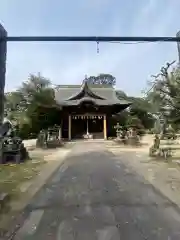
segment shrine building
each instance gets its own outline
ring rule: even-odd
[[[114,115],[122,111],[131,105],[131,103],[125,100],[120,100],[117,98],[115,89],[111,86],[107,85],[88,84],[85,80],[82,85],[63,85],[59,86],[55,93],[55,98],[56,104],[60,106],[61,112],[61,132],[62,138],[70,140],[75,139],[86,138],[84,139],[93,138],[100,138],[106,140],[109,136],[109,119]]]

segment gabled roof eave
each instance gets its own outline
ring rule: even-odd
[[[79,92],[76,94],[67,99],[67,101],[72,100],[76,100],[84,91],[91,97],[96,99],[105,100],[103,97],[98,95],[92,91],[92,88],[91,90],[87,82],[85,81],[84,81]]]

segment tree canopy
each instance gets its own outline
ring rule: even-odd
[[[47,79],[40,74],[34,75],[31,74],[27,80],[28,81],[23,82],[21,86],[16,91],[12,92],[6,93],[5,98],[5,112],[8,118],[12,121],[16,122],[20,127],[20,132],[22,137],[25,138],[36,135],[42,128],[46,128],[53,125],[58,123],[60,117],[59,112],[54,106],[56,105],[54,98],[54,90],[55,90],[52,86],[51,81]],[[139,98],[129,96],[121,90],[117,90],[116,92],[118,99],[125,99],[133,102],[132,106],[127,110],[124,111],[117,115],[115,119],[123,125],[138,123],[139,127],[141,125],[147,129],[152,128],[153,122],[154,120],[150,114],[150,103],[146,100]],[[86,80],[94,84],[105,84],[113,86],[116,79],[112,75],[106,74],[101,74],[96,77],[90,77]]]
[[[51,82],[47,79],[38,74],[39,75],[30,75],[27,81],[22,83],[21,87],[14,92],[10,92],[5,94],[5,115],[12,121],[16,122],[20,127],[20,129],[26,128],[28,134],[31,132],[37,133],[42,127],[45,122],[47,122],[47,118],[49,118],[51,108],[49,109],[49,112],[43,109],[43,106],[50,107],[54,104],[54,90],[51,86]]]
[[[153,80],[151,82],[151,88],[149,92],[148,90],[147,99],[149,103],[150,101],[152,108],[153,106],[153,112],[159,115],[163,116],[167,118],[167,116],[171,123],[180,123],[180,70],[179,66],[175,66],[170,72],[169,67],[172,65],[168,63],[166,67],[162,67],[159,74],[157,76],[153,76]]]
[[[131,125],[135,124],[146,129],[152,129],[155,123],[155,119],[158,117],[163,117],[169,120],[171,123],[176,125],[176,127],[180,126],[180,66],[175,66],[170,72],[170,67],[174,64],[174,60],[172,63],[167,63],[165,67],[162,67],[159,74],[155,76],[152,76],[152,80],[150,83],[150,89],[147,93],[146,97],[143,98],[139,97],[129,96],[121,90],[116,90],[116,95],[120,100],[124,99],[133,103],[129,108],[117,115],[114,119],[124,125]],[[16,122],[20,127],[23,136],[26,137],[30,135],[30,133],[37,134],[41,129],[57,123],[56,122],[59,118],[59,113],[57,109],[52,107],[56,105],[54,98],[54,89],[52,86],[51,81],[40,74],[35,75],[31,74],[27,80],[28,81],[23,82],[20,88],[15,91],[11,92],[5,94],[5,115],[11,120]],[[116,83],[116,78],[110,74],[102,73],[96,76],[91,76],[86,79],[90,84],[95,84],[106,85],[114,87]]]
[[[86,79],[87,82],[88,80],[88,83],[93,84],[100,84],[100,85],[102,84],[114,86],[116,83],[116,78],[110,74],[102,74],[104,73],[100,74],[96,76],[91,76]]]

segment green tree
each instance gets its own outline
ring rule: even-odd
[[[151,112],[152,110],[152,106],[146,99],[140,98],[138,98],[132,97],[128,99],[131,101],[132,101],[132,106],[131,104],[130,109],[129,111],[131,116],[137,116],[135,117],[141,120],[141,123],[145,129],[149,129],[153,128],[155,120]]]
[[[101,85],[101,84],[113,86],[116,84],[116,78],[110,74],[102,74],[104,73],[100,74],[97,76],[91,76],[86,79],[87,82],[88,80],[88,83],[93,84],[97,84]]]
[[[15,92],[10,92],[5,94],[5,115],[11,120],[15,121],[19,123],[26,122],[27,120],[26,112],[27,110],[27,105],[25,101],[24,100],[23,94],[19,91],[13,91]]]
[[[6,94],[5,110],[6,110],[8,117],[12,120],[16,121],[22,130],[23,132],[23,136],[28,135],[31,133],[37,134],[41,129],[44,125],[45,122],[47,126],[47,120],[50,114],[52,118],[52,109],[55,105],[54,96],[54,90],[51,85],[50,81],[39,74],[37,75],[30,75],[27,81],[22,83],[22,85],[17,91],[10,93]],[[43,109],[46,108],[46,110]]]
[[[168,119],[172,122],[178,122],[180,123],[180,75],[180,69],[179,67],[175,67],[170,73],[169,68],[172,65],[168,63],[166,67],[162,67],[160,72],[161,73],[156,76],[154,76],[154,82],[153,80],[151,84],[152,84],[151,91],[149,91],[147,95],[147,99],[151,102],[152,106],[154,106],[154,112],[158,113],[158,114],[166,117],[168,113]]]
[[[131,119],[130,122],[132,119],[132,117],[138,119],[140,119],[139,120],[145,129],[149,129],[153,128],[155,120],[152,114],[151,115],[152,107],[152,106],[150,102],[148,102],[148,100],[138,97],[132,97],[128,96],[122,91],[119,90],[115,92],[117,96],[120,100],[124,99],[129,101],[133,103],[132,104],[129,109],[129,112],[128,110],[122,111],[124,112],[120,114],[120,118],[123,117],[123,124],[125,119],[126,119],[126,124],[129,120],[127,119]]]
[[[132,107],[130,110],[130,114],[131,116],[135,116],[137,118],[141,120],[141,123],[145,129],[150,129],[154,127],[155,119],[152,115],[153,114],[151,114],[144,110],[138,107],[136,108]]]

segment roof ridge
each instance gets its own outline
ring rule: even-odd
[[[77,87],[79,88],[83,85],[57,85],[56,88],[76,88]]]
[[[94,88],[105,89],[103,88],[108,89],[112,89],[116,90],[115,89],[112,85],[102,84],[97,84],[87,83],[90,88]],[[56,88],[80,88],[84,85],[82,84],[68,84],[70,85],[66,84],[61,84],[63,85],[57,85]]]

